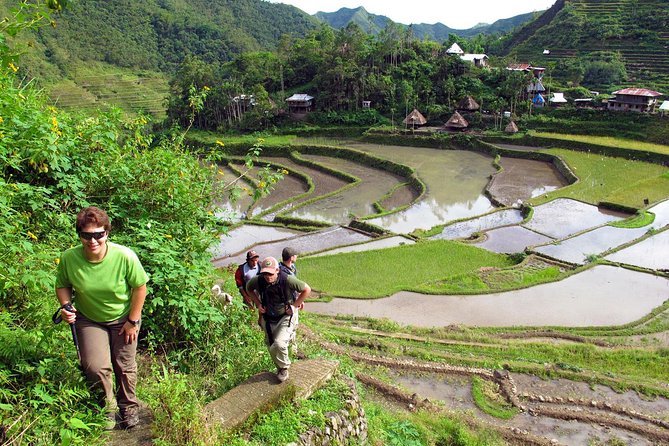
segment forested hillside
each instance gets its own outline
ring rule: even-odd
[[[553,75],[563,81],[575,84],[582,83],[605,89],[609,86],[636,86],[654,89],[665,93],[669,92],[669,1],[660,0],[559,0],[554,7],[536,21],[529,24],[508,40],[502,53],[512,55],[518,60],[548,67]],[[550,54],[542,54],[548,49]]]
[[[46,88],[56,105],[67,107],[95,109],[113,104],[128,110],[144,109],[158,115],[163,114],[168,90],[167,80],[188,54],[193,55],[210,64],[220,64],[245,51],[255,51],[275,48],[281,35],[291,33],[300,36],[317,27],[317,19],[292,6],[271,3],[260,0],[88,0],[69,2],[52,26],[21,37],[30,47],[22,56],[21,74],[38,79]],[[5,16],[21,2],[14,0],[0,0],[0,12]]]
[[[429,24],[423,23],[410,25],[411,30],[416,37],[421,39],[425,38],[439,42],[446,40],[452,34],[462,37],[470,37],[480,34],[491,34],[507,32],[530,21],[536,16],[533,12],[499,20],[491,24],[482,24],[466,29],[457,29],[451,28],[441,23]],[[372,34],[377,34],[390,25],[395,25],[407,29],[409,25],[396,23],[387,17],[382,15],[371,14],[362,7],[352,8],[342,8],[334,12],[319,12],[314,15],[336,29],[344,28],[350,23],[354,23],[367,33]]]
[[[45,46],[45,58],[66,72],[70,67],[72,61],[99,61],[118,66],[173,72],[186,54],[192,54],[209,63],[221,63],[244,51],[265,50],[275,48],[280,36],[287,33],[301,35],[316,27],[317,20],[294,7],[257,0],[148,0],[141,1],[122,0],[88,0],[70,2],[58,19],[57,26],[39,29],[37,41]],[[2,5],[13,5],[14,1],[2,0]]]

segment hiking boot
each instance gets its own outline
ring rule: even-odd
[[[289,373],[288,368],[280,368],[278,371],[277,375],[277,379],[282,383],[288,379],[289,375]]]
[[[110,411],[105,413],[105,421],[103,427],[106,430],[111,430],[115,429],[117,422],[117,416],[116,412]]]
[[[137,407],[130,407],[122,410],[122,416],[121,427],[124,429],[131,429],[139,424],[139,415]]]

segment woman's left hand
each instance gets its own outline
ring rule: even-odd
[[[125,335],[125,343],[130,344],[137,340],[137,336],[139,331],[139,327],[130,323],[131,322],[125,322],[119,333],[119,336]]]

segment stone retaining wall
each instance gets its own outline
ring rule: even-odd
[[[325,414],[326,418],[326,425],[324,429],[314,428],[300,435],[299,440],[285,446],[315,446],[342,445],[347,444],[349,440],[355,438],[363,442],[367,437],[367,420],[357,392],[355,382],[349,378],[343,378],[350,390],[350,394],[345,401],[344,408],[337,412],[329,412]]]

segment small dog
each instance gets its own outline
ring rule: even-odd
[[[217,300],[221,300],[226,307],[232,303],[233,297],[228,293],[224,292],[221,288],[219,284],[215,284],[211,289],[212,297]]]

